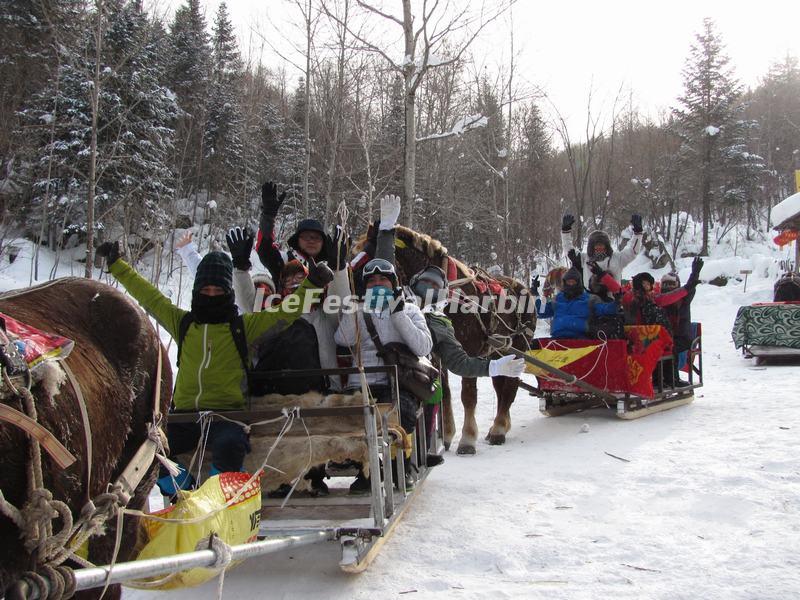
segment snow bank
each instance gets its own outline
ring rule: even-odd
[[[772,208],[770,220],[775,227],[787,220],[800,215],[800,192],[790,196]]]

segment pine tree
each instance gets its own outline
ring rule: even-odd
[[[675,130],[682,140],[681,154],[684,171],[693,176],[687,182],[690,186],[694,185],[699,192],[702,209],[703,237],[701,255],[708,255],[709,241],[708,236],[715,201],[722,200],[727,192],[724,181],[732,169],[739,171],[742,176],[753,168],[751,157],[745,157],[742,144],[743,126],[743,108],[740,102],[741,87],[729,66],[729,58],[725,55],[722,41],[716,31],[712,20],[707,18],[703,23],[703,31],[696,35],[696,43],[691,46],[690,53],[683,71],[684,91],[679,100],[680,106],[672,111],[675,117]]]
[[[163,217],[160,201],[169,199],[173,193],[173,175],[168,166],[173,140],[172,124],[178,112],[173,93],[162,85],[158,59],[161,44],[137,3],[107,2],[108,26],[103,36],[102,75],[97,124],[96,212],[99,216],[115,214],[125,224],[125,231],[140,231],[144,226],[151,227]],[[31,131],[36,131],[31,157],[33,198],[31,205],[35,215],[43,214],[69,233],[86,233],[86,198],[89,187],[89,163],[92,126],[90,95],[91,73],[95,72],[93,32],[87,31],[77,52],[64,57],[59,70],[23,112]],[[36,217],[28,220],[30,226],[36,224]],[[104,227],[101,219],[97,227]]]
[[[203,180],[210,196],[217,192],[221,193],[226,200],[238,199],[254,188],[253,181],[244,170],[244,123],[242,115],[241,101],[243,68],[226,4],[222,1],[216,16],[213,33],[212,68],[204,136],[205,167],[203,171]],[[236,211],[227,211],[229,204],[245,208],[238,202],[220,202],[218,197],[219,215],[226,220],[241,222],[244,215]]]
[[[177,96],[181,114],[177,129],[175,162],[179,188],[182,194],[194,191],[196,204],[202,170],[203,146],[211,63],[211,49],[200,0],[188,0],[177,9],[169,31],[169,38],[167,79],[171,88]]]

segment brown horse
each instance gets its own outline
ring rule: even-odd
[[[470,356],[498,357],[509,348],[528,350],[536,325],[536,318],[527,288],[517,280],[503,276],[491,277],[468,267],[463,263],[449,256],[446,248],[437,240],[399,225],[396,229],[395,255],[398,275],[402,283],[407,283],[410,277],[430,264],[441,267],[455,281],[451,282],[451,293],[460,296],[459,310],[453,310],[455,303],[450,303],[447,313],[451,320],[458,340]],[[486,438],[493,445],[503,444],[511,426],[510,409],[519,386],[518,378],[494,377],[492,381],[498,399],[496,416]],[[473,378],[462,378],[461,400],[464,407],[464,421],[457,454],[474,454],[478,431],[475,413],[477,402],[477,380]],[[443,407],[445,426],[444,437],[445,447],[449,448],[455,433],[455,424],[446,372],[443,372]],[[530,306],[526,312],[501,313],[497,309],[504,294]],[[502,294],[499,298],[491,289],[490,283],[502,286]],[[356,250],[362,250],[366,237],[357,245]]]
[[[105,492],[109,483],[116,480],[147,436],[147,425],[153,418],[156,386],[160,384],[160,412],[166,415],[171,397],[171,372],[166,354],[162,351],[162,377],[159,384],[156,380],[160,341],[146,315],[123,294],[103,283],[79,278],[69,278],[0,296],[0,312],[35,328],[74,339],[75,346],[65,363],[74,374],[85,400],[91,432],[92,454],[90,487],[87,491],[87,444],[78,400],[73,386],[63,379],[61,367],[50,364],[37,367],[32,388],[40,423],[56,437],[78,460],[70,467],[61,469],[42,451],[42,471],[44,486],[56,499],[66,503],[76,523],[87,500]],[[10,423],[0,422],[0,454],[3,458],[3,468],[0,474],[0,491],[13,506],[20,508],[26,503],[28,493],[29,439],[26,433]],[[10,519],[0,515],[0,593],[5,592],[24,572],[36,569],[36,559],[20,540],[20,530]],[[105,534],[89,539],[89,560],[97,565],[111,562],[116,534],[116,523],[107,523]],[[135,519],[126,517],[118,561],[129,560],[138,525]],[[154,464],[137,488],[129,507],[141,509],[158,472]],[[2,402],[24,412],[19,399],[5,389]],[[120,597],[120,586],[110,588],[111,596]],[[84,598],[100,594],[97,590],[82,593]],[[41,379],[42,369],[49,373]],[[52,529],[58,530],[58,519]]]

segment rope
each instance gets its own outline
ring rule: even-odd
[[[213,532],[210,536],[199,541],[195,550],[202,550],[204,545],[215,553],[215,561],[209,568],[220,570],[217,594],[218,599],[222,600],[225,574],[227,567],[231,564],[233,555],[231,547],[223,541]]]

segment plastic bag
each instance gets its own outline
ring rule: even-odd
[[[147,539],[136,560],[157,558],[195,551],[199,540],[207,539],[212,532],[229,545],[237,545],[256,540],[259,529],[261,512],[261,493],[260,476],[244,489],[236,503],[220,510],[252,476],[246,473],[227,472],[208,478],[197,491],[183,493],[176,504],[155,514],[159,517],[174,520],[174,523],[143,518],[143,527]],[[196,568],[167,576],[125,584],[131,587],[166,590],[200,585],[218,575],[219,569]],[[204,515],[213,515],[199,522],[183,523],[179,521],[194,519]]]

